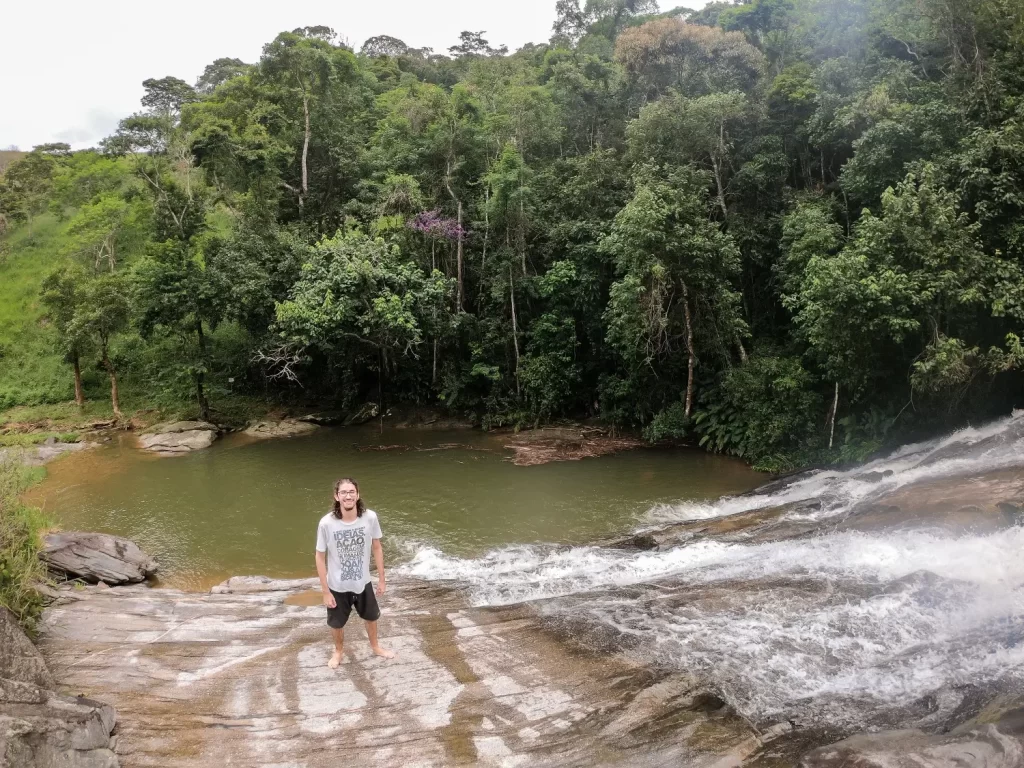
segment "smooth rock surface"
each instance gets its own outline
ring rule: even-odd
[[[771,735],[758,733],[721,703],[710,699],[689,675],[662,673],[617,655],[596,655],[568,646],[528,608],[471,609],[457,593],[440,587],[398,582],[382,600],[381,641],[399,654],[392,662],[372,656],[358,617],[347,627],[345,661],[337,671],[325,666],[332,650],[319,591],[308,591],[311,581],[267,581],[265,591],[252,591],[260,581],[235,579],[214,595],[142,588],[66,590],[67,602],[47,609],[40,646],[59,680],[76,690],[113,703],[121,713],[117,751],[127,766],[289,766],[293,768],[358,764],[401,767],[462,765],[539,766],[737,766]]]
[[[87,699],[60,695],[52,690],[54,683],[42,657],[18,626],[14,616],[4,608],[0,608],[0,768],[117,768],[119,762],[111,747],[111,735],[116,719],[115,711],[107,705]]]
[[[103,582],[110,585],[115,585],[140,582],[155,574],[158,568],[157,563],[132,541],[106,534],[71,532],[45,534],[40,556],[50,569],[62,574],[83,579],[89,583]]]
[[[317,430],[319,426],[315,423],[296,419],[287,419],[279,421],[263,421],[253,424],[244,430],[244,434],[253,437],[265,439],[276,438],[285,438],[308,434]]]
[[[959,735],[930,735],[914,730],[884,732],[876,734],[860,734],[832,745],[814,750],[801,760],[799,768],[1021,768],[1024,764],[1024,743],[1018,737],[1003,733],[996,725],[990,724]]]
[[[90,449],[100,445],[95,442],[86,442],[65,443],[53,441],[33,446],[21,447],[15,447],[0,449],[0,460],[8,458],[29,466],[41,466],[63,455]]]
[[[200,421],[181,421],[156,425],[148,432],[139,436],[138,441],[141,448],[165,456],[178,455],[207,448],[216,440],[219,430],[215,425]]]

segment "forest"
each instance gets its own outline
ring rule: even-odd
[[[1017,0],[758,0],[661,11],[654,0],[558,0],[551,39],[513,52],[490,43],[486,31],[464,31],[445,54],[380,35],[354,47],[328,26],[279,33],[256,62],[217,58],[192,85],[170,74],[145,80],[141,108],[91,151],[42,144],[10,164],[0,178],[0,370],[0,408],[103,399],[120,418],[124,396],[136,407],[176,407],[206,419],[227,418],[239,400],[353,410],[368,402],[440,409],[490,428],[589,418],[654,439],[683,439],[775,471],[861,459],[884,445],[1003,414],[1020,404],[1024,287],[1024,5]]]

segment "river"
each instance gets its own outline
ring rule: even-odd
[[[310,576],[317,520],[329,509],[334,480],[346,475],[358,479],[366,503],[380,515],[389,562],[405,562],[424,548],[462,557],[479,556],[498,546],[539,542],[581,544],[632,530],[658,505],[706,502],[754,487],[765,479],[738,461],[687,449],[645,449],[578,461],[523,467],[512,465],[506,437],[467,430],[439,431],[365,428],[324,428],[311,435],[283,440],[254,441],[241,435],[228,436],[207,450],[180,457],[158,458],[135,450],[129,437],[52,463],[46,480],[30,492],[27,500],[40,507],[63,529],[107,532],[131,538],[156,557],[161,566],[161,584],[200,590],[238,573],[288,577]]]

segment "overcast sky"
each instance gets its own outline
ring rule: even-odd
[[[400,38],[413,47],[430,47],[441,53],[457,42],[461,30],[484,30],[491,45],[507,44],[512,51],[528,42],[543,42],[549,39],[556,0],[332,0],[180,0],[174,3],[147,3],[107,0],[39,2],[9,0],[0,15],[5,32],[0,49],[0,150],[14,144],[23,150],[45,142],[65,141],[77,149],[91,146],[114,130],[119,119],[139,109],[143,79],[173,75],[193,84],[206,65],[218,57],[235,57],[250,63],[258,60],[263,45],[282,31],[310,25],[329,25],[355,49],[371,36],[385,34]],[[692,0],[686,5],[703,6],[702,0]],[[679,4],[663,0],[663,8]]]

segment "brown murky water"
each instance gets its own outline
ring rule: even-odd
[[[582,543],[631,530],[654,504],[711,499],[752,488],[764,479],[740,462],[694,450],[645,449],[610,456],[531,467],[513,466],[503,437],[469,431],[447,432],[329,428],[301,438],[252,442],[234,435],[197,454],[161,459],[134,450],[128,439],[51,463],[47,480],[30,492],[28,501],[43,508],[61,529],[104,531],[132,538],[160,560],[163,583],[185,588],[204,588],[237,573],[287,577],[311,575],[316,524],[329,507],[333,481],[340,476],[357,477],[368,505],[380,514],[389,562],[404,560],[417,545],[430,544],[457,556],[477,556],[496,546],[537,542]],[[407,450],[367,450],[379,446],[403,446]]]

